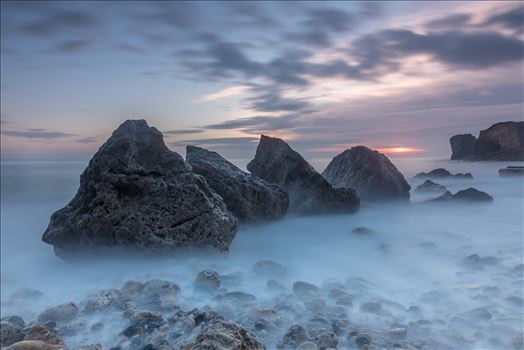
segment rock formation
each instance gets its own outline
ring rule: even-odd
[[[276,185],[267,182],[243,171],[222,157],[217,153],[193,146],[187,146],[186,151],[186,159],[196,173],[203,176],[214,191],[220,195],[226,204],[228,208],[239,220],[253,222],[278,219],[286,214],[288,206],[288,195]]]
[[[500,176],[524,176],[524,166],[507,166],[509,167],[499,169],[498,173],[499,173]]]
[[[253,334],[236,323],[229,321],[218,321],[207,326],[196,338],[194,344],[191,348],[193,350],[227,349],[236,350],[265,350],[266,348]]]
[[[469,188],[464,190],[459,191],[453,195],[450,191],[446,191],[446,192],[437,198],[430,200],[434,202],[451,201],[476,202],[493,202],[493,197],[486,193],[478,190],[474,188]]]
[[[329,164],[322,174],[334,187],[347,187],[355,189],[359,197],[363,199],[375,200],[388,199],[409,199],[409,193],[410,187],[403,176],[385,155],[364,146],[357,146],[347,150],[336,156]]]
[[[452,174],[447,170],[443,168],[437,168],[427,173],[423,172],[419,173],[414,177],[417,178],[445,178],[466,179],[473,179],[473,177],[471,173],[462,173]]]
[[[524,160],[524,121],[517,122],[509,121],[495,124],[485,130],[480,131],[479,137],[473,143],[470,147],[471,137],[466,140],[465,135],[457,135],[452,137],[450,141],[453,154],[451,159],[480,160],[520,161]],[[470,152],[466,153],[469,148]]]
[[[289,211],[302,214],[337,213],[351,213],[357,211],[359,207],[359,199],[353,189],[347,188],[335,188],[315,170],[305,159],[282,140],[262,135],[254,159],[246,166],[252,174],[277,185],[289,194]]]
[[[236,232],[237,222],[222,200],[208,185],[203,177],[192,172],[190,167],[181,156],[165,147],[161,133],[155,128],[149,127],[145,120],[128,120],[119,127],[93,157],[81,177],[79,190],[70,203],[52,215],[49,225],[42,238],[44,242],[54,245],[56,255],[64,257],[74,257],[79,253],[100,252],[110,249],[132,249],[138,252],[168,252],[181,248],[210,248],[226,251]]]
[[[417,192],[443,192],[447,191],[446,187],[437,183],[434,182],[428,179],[423,183],[418,186],[417,187],[414,191]]]

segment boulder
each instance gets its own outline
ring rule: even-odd
[[[493,202],[493,197],[486,193],[478,190],[474,188],[467,188],[469,189],[462,190],[452,195],[451,192],[447,191],[439,197],[431,200],[432,201],[452,201],[475,202]]]
[[[325,179],[298,153],[282,140],[262,135],[254,158],[247,166],[248,170],[254,175],[279,186],[289,194],[289,211],[301,214],[344,213],[352,213],[357,211],[359,207],[359,199],[354,190],[347,188],[335,188]]]
[[[103,310],[118,306],[122,302],[122,298],[119,290],[113,289],[103,290],[97,292],[93,295],[88,298],[85,307],[84,311],[88,313],[91,312]]]
[[[48,328],[41,325],[33,325],[28,331],[23,340],[37,340],[42,341],[48,344],[57,345],[63,345],[64,343],[62,339],[53,331]]]
[[[278,348],[290,349],[289,348],[293,349],[304,342],[308,339],[308,333],[306,329],[303,325],[299,324],[295,324],[290,327],[286,332],[283,337],[277,345]]]
[[[452,174],[447,170],[443,168],[437,168],[427,173],[423,172],[419,173],[414,177],[417,178],[444,178],[465,179],[471,179],[474,177],[469,173],[462,173]]]
[[[191,350],[208,350],[212,349],[221,350],[265,350],[264,344],[257,340],[255,336],[239,325],[233,322],[223,321],[219,321],[208,326],[197,336]]]
[[[48,321],[52,321],[59,322],[68,321],[74,319],[78,313],[78,307],[73,303],[65,303],[45,310],[39,314],[37,319],[40,323],[44,323]]]
[[[446,187],[437,183],[434,182],[428,179],[426,181],[415,188],[414,192],[422,192],[420,193],[429,192],[443,192],[447,191]]]
[[[197,275],[193,284],[194,290],[197,292],[212,293],[218,291],[222,283],[218,272],[211,270],[203,270]]]
[[[2,321],[0,324],[0,345],[2,347],[11,345],[24,339],[23,327],[16,323]]]
[[[65,258],[74,258],[80,253],[102,253],[115,248],[151,253],[168,252],[182,248],[210,248],[226,252],[237,230],[237,221],[227,209],[223,201],[208,185],[203,177],[192,172],[190,167],[179,154],[171,151],[165,146],[161,133],[155,128],[148,126],[145,120],[127,120],[118,128],[94,156],[81,176],[79,190],[70,203],[52,215],[49,225],[43,236],[43,241],[54,246],[55,254]]]
[[[460,135],[455,135],[450,138],[450,143],[452,151],[451,160],[462,160],[466,159],[471,156],[476,138],[471,134],[462,134]]]
[[[472,154],[470,160],[492,160],[515,161],[524,161],[524,121],[517,122],[509,121],[495,124],[485,130],[480,131],[479,136],[474,145]]]
[[[8,350],[57,350],[64,349],[64,345],[49,344],[43,341],[37,340],[25,340],[16,343],[5,349]]]
[[[279,263],[272,260],[262,260],[257,262],[254,266],[253,271],[258,275],[262,277],[273,278],[284,278],[288,275],[288,271],[286,267],[285,267]]]
[[[293,285],[293,293],[299,298],[305,300],[311,299],[319,296],[320,294],[320,288],[317,286],[313,284],[307,282],[301,281],[296,281]]]
[[[498,172],[500,176],[524,176],[524,166],[508,166],[505,168],[500,168]]]
[[[269,183],[257,177],[243,171],[222,157],[217,153],[193,146],[187,146],[186,151],[186,160],[191,166],[194,172],[204,177],[212,189],[221,196],[230,211],[240,220],[250,222],[254,222],[268,220],[274,220],[282,217],[286,214],[289,202],[287,193],[280,189],[277,185]]]
[[[359,197],[368,200],[399,199],[409,199],[409,193],[410,187],[404,177],[385,155],[364,146],[357,146],[349,149],[336,156],[329,164],[322,174],[334,187],[347,187],[355,189]]]

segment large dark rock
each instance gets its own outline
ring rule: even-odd
[[[403,176],[385,155],[364,146],[357,146],[349,149],[336,156],[329,164],[322,174],[334,187],[347,187],[355,189],[357,193],[361,198],[370,200],[393,199],[409,199],[409,194],[410,186]]]
[[[486,193],[478,190],[474,188],[467,188],[469,189],[462,190],[452,195],[451,192],[447,191],[439,197],[436,198],[430,201],[436,202],[449,201],[475,202],[493,202],[493,197]]]
[[[205,177],[207,182],[211,187],[215,191],[221,196],[230,211],[240,220],[252,222],[278,219],[286,214],[288,206],[288,195],[275,184],[271,184],[261,179],[243,171],[222,157],[217,153],[193,146],[187,146],[186,151],[186,160],[192,167],[193,171]]]
[[[473,147],[476,140],[475,136],[471,134],[463,134],[459,135],[455,135],[450,138],[450,143],[452,151],[451,160],[461,160],[466,159],[472,155],[473,151]]]
[[[227,209],[223,201],[208,185],[203,177],[192,172],[190,166],[176,153],[171,151],[165,146],[161,133],[155,128],[148,126],[145,120],[128,120],[119,127],[93,157],[81,176],[79,191],[67,206],[53,214],[49,225],[43,236],[44,242],[54,245],[55,254],[64,257],[74,257],[81,253],[95,252],[100,253],[109,249],[132,249],[138,252],[168,252],[181,248],[213,248],[225,252],[234,237],[237,227],[237,221]]]
[[[495,124],[485,130],[480,131],[479,137],[475,140],[473,136],[469,134],[465,135],[455,135],[450,140],[452,151],[451,159],[480,160],[517,161],[524,161],[524,121],[517,122],[509,121]]]
[[[443,168],[437,168],[427,173],[423,172],[419,173],[415,175],[415,178],[431,178],[435,179],[440,178],[444,178],[465,179],[473,179],[473,177],[471,173],[462,173],[452,174],[447,170]]]
[[[266,350],[264,344],[257,340],[256,336],[236,323],[228,321],[217,321],[219,322],[212,323],[202,330],[202,331],[196,338],[191,350],[209,350],[213,349],[220,350],[224,349],[237,350]]]
[[[305,159],[282,140],[262,135],[254,159],[246,166],[252,174],[279,186],[289,194],[289,210],[297,213],[306,214],[333,213],[351,213],[357,211],[359,207],[359,199],[354,190],[349,188],[335,188],[314,169]]]

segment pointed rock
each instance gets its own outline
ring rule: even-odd
[[[451,160],[461,160],[466,159],[471,156],[476,138],[471,134],[463,134],[461,135],[455,135],[450,138],[450,143],[452,151]]]
[[[277,185],[289,194],[289,211],[304,214],[337,213],[351,213],[357,211],[359,207],[359,199],[353,189],[345,188],[335,188],[331,185],[298,153],[282,140],[262,135],[254,159],[246,166],[252,174]]]
[[[288,195],[276,185],[267,182],[257,177],[243,171],[222,157],[217,153],[193,146],[187,146],[186,151],[186,157],[187,161],[192,167],[193,171],[204,177],[213,190],[221,196],[228,208],[239,220],[251,222],[255,222],[269,220],[274,220],[282,217],[286,214],[288,206]]]
[[[404,177],[385,155],[364,146],[357,146],[349,149],[336,156],[329,164],[322,175],[335,187],[349,187],[355,189],[357,193],[362,199],[371,200],[396,199],[409,199],[410,195],[409,193],[410,187]]]
[[[237,221],[227,209],[221,198],[209,188],[204,178],[194,173],[180,155],[169,150],[164,144],[162,134],[155,128],[148,126],[145,120],[127,120],[118,128],[94,156],[81,176],[79,191],[67,206],[53,214],[49,225],[42,238],[44,242],[54,245],[55,255],[73,259],[78,253],[103,252],[109,249],[130,249],[140,252],[167,252],[182,248],[210,248],[226,251],[236,232]]]
[[[416,192],[446,192],[447,190],[445,186],[439,184],[427,179],[425,182],[416,187],[417,188],[413,191]]]

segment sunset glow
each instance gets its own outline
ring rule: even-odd
[[[391,154],[412,153],[417,153],[422,152],[425,150],[419,148],[411,147],[393,147],[389,148],[381,148],[375,149],[378,151],[382,153]]]

